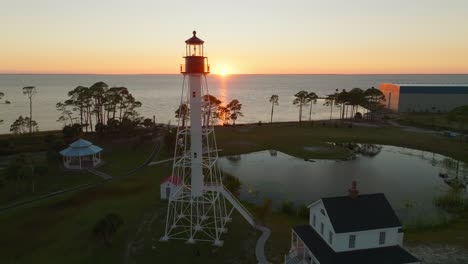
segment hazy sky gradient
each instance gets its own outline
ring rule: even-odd
[[[232,73],[468,73],[468,0],[330,0],[250,1],[238,0],[234,1],[208,0],[193,1],[121,0],[14,0],[0,0],[0,73],[105,73],[118,74],[177,73],[185,45],[184,40],[191,36],[191,31],[196,29],[200,38],[204,39],[212,68],[215,72],[224,67]]]

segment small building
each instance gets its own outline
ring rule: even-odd
[[[101,153],[103,149],[99,147],[94,145],[90,142],[82,139],[80,139],[69,145],[69,147],[59,152],[62,155],[64,167],[68,169],[81,169],[94,168],[102,164]]]
[[[397,112],[448,112],[457,107],[468,104],[468,84],[404,84],[382,83],[380,86],[380,91],[384,94],[386,99],[383,103],[390,110]]]
[[[160,185],[160,192],[161,200],[168,200],[171,195],[175,193],[176,193],[177,189],[178,191],[182,185],[182,181],[181,177],[173,175],[166,178],[165,179]]]
[[[294,227],[292,231],[291,247],[285,258],[285,264],[340,264],[344,263],[369,264],[383,263],[387,264],[420,263],[418,259],[403,248],[403,236],[402,225],[388,201],[382,193],[363,195],[359,195],[354,182],[349,196],[323,198],[310,205],[310,217],[308,225]]]

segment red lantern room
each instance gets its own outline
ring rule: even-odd
[[[208,62],[208,58],[204,56],[204,41],[200,39],[196,35],[196,31],[193,31],[193,36],[185,41],[186,45],[185,65],[181,65],[181,74],[208,74],[210,71]]]

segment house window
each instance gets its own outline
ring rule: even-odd
[[[192,92],[192,97],[195,98],[196,96],[196,92],[194,92],[196,91]]]
[[[324,225],[322,221],[321,226],[320,232],[322,236],[324,233]]]
[[[329,239],[328,237],[329,241],[329,244],[332,244],[333,242],[333,235],[332,231],[329,231]]]
[[[385,243],[386,237],[386,233],[384,232],[380,232],[379,239],[379,245],[384,245]]]
[[[198,153],[194,152],[194,158],[197,159],[197,154]]]
[[[313,218],[313,227],[316,227],[316,216],[314,213]]]
[[[324,209],[321,209],[320,212],[325,216],[326,215]]]
[[[357,235],[350,235],[349,238],[349,248],[355,248],[356,236]]]
[[[403,228],[399,228],[398,231],[398,233],[403,233]]]

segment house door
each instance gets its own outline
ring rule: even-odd
[[[171,189],[168,185],[166,188],[166,199],[169,199],[170,195]]]

